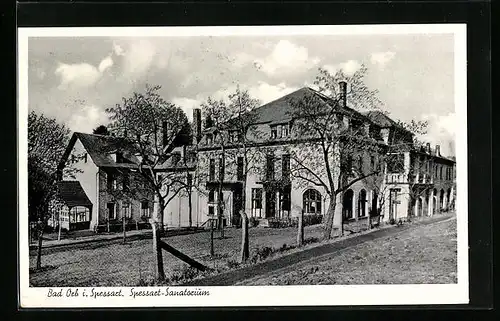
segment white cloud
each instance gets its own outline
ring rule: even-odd
[[[456,113],[450,113],[446,115],[428,114],[422,115],[422,120],[428,121],[427,133],[420,138],[427,141],[433,144],[437,144],[440,145],[441,153],[443,155],[454,155],[455,151],[456,120]]]
[[[376,52],[371,54],[370,60],[372,64],[380,65],[378,66],[383,69],[385,65],[395,57],[395,53],[390,51],[386,51],[388,52]]]
[[[185,112],[187,117],[189,121],[192,121],[193,117],[192,112],[194,108],[199,108],[202,102],[199,100],[190,98],[182,97],[176,97],[171,100],[173,104],[177,105],[179,107]]]
[[[78,111],[69,119],[68,124],[69,128],[73,131],[91,133],[93,129],[102,124],[106,124],[109,120],[106,113],[100,108],[94,105],[87,105]]]
[[[298,89],[294,87],[287,87],[286,83],[282,82],[276,85],[271,85],[265,82],[260,81],[257,86],[251,87],[249,89],[249,93],[251,97],[258,99],[264,104],[279,98],[292,92]]]
[[[128,47],[124,52],[122,49],[121,53],[124,58],[125,65],[124,66],[125,73],[129,75],[136,75],[141,74],[147,71],[151,66],[157,53],[157,49],[151,42],[147,40],[142,39],[140,40],[135,40],[128,43]]]
[[[92,85],[102,76],[98,69],[94,66],[87,63],[69,64],[60,63],[59,67],[56,69],[55,74],[60,76],[61,80],[59,87],[62,90],[66,89],[70,86],[81,87],[87,87]]]
[[[115,42],[113,44],[113,50],[114,54],[118,56],[122,56],[124,55],[124,51],[123,49],[120,45]]]
[[[98,67],[99,72],[101,73],[105,71],[107,69],[113,65],[113,61],[111,57],[112,56],[107,56],[109,57],[104,58],[100,63]]]
[[[329,64],[322,67],[330,73],[334,75],[337,71],[342,70],[348,76],[352,76],[355,72],[361,68],[361,64],[359,61],[355,60],[349,60],[345,62],[343,62],[335,65]]]
[[[270,55],[263,59],[256,59],[254,62],[257,68],[269,75],[275,75],[277,72],[282,70],[287,71],[298,71],[310,68],[319,63],[320,59],[317,57],[309,57],[308,49],[305,47],[296,45],[288,40],[280,40],[275,46]]]

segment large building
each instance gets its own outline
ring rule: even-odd
[[[370,216],[377,217],[386,222],[404,220],[411,215],[423,216],[450,209],[454,203],[454,160],[441,156],[438,146],[431,151],[430,145],[421,146],[414,144],[414,135],[384,114],[377,111],[361,113],[349,107],[345,99],[333,100],[310,88],[306,87],[252,110],[249,144],[242,150],[242,138],[229,126],[222,130],[212,127],[202,126],[205,122],[199,109],[193,110],[192,141],[190,145],[173,148],[168,162],[157,168],[157,175],[164,175],[168,172],[183,171],[187,181],[192,182],[193,189],[184,189],[169,200],[164,213],[164,225],[171,228],[191,226],[202,226],[222,210],[224,224],[228,226],[240,224],[240,209],[266,227],[272,220],[291,220],[299,214],[325,216],[331,199],[328,187],[296,174],[302,151],[308,150],[306,162],[317,180],[327,182],[321,150],[311,148],[311,142],[318,137],[304,137],[298,130],[301,120],[294,116],[291,102],[312,97],[323,107],[333,110],[335,127],[360,130],[363,143],[353,147],[355,151],[347,156],[336,146],[328,157],[334,179],[345,178],[345,164],[357,169],[351,177],[355,182],[336,196],[335,219],[334,226],[364,220]],[[94,228],[123,217],[133,221],[146,221],[158,207],[152,193],[148,192],[133,195],[122,193],[124,186],[142,181],[135,171],[140,162],[132,151],[134,147],[117,148],[118,137],[74,133],[61,165],[73,160],[80,171],[73,177],[62,177],[61,188],[78,189],[74,201],[68,193],[64,193],[62,213],[68,213],[68,229]],[[188,157],[190,166],[178,167],[179,162],[185,164]],[[345,83],[340,83],[340,91],[345,90]],[[365,178],[359,177],[368,172],[372,173]]]

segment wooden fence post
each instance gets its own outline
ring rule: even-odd
[[[122,218],[123,237],[123,242],[125,245],[126,241],[126,219],[124,215]]]
[[[304,215],[304,211],[302,210],[298,218],[298,229],[297,240],[297,244],[299,247],[303,245],[304,241],[304,228],[303,223]]]
[[[242,234],[241,255],[241,261],[242,263],[246,262],[249,256],[249,235],[248,237],[249,222],[248,218],[245,212],[241,210],[242,226]]]
[[[210,256],[214,257],[214,220],[212,219],[210,219]]]
[[[158,224],[155,220],[151,219],[150,218],[150,223],[152,228],[153,238],[153,250],[156,255],[155,277],[155,281],[162,282],[165,280],[165,275],[164,271],[162,254],[162,250],[159,243],[159,237]]]

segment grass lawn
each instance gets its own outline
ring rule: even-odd
[[[326,256],[296,264],[270,274],[243,281],[236,285],[292,285],[343,284],[416,284],[439,283],[457,283],[457,266],[456,219],[452,219],[408,230],[398,234],[357,245],[334,257]]]
[[[154,276],[154,270],[155,258],[153,250],[152,240],[138,240],[123,244],[116,243],[110,244],[105,241],[75,250],[60,251],[43,255],[42,260],[43,269],[35,272],[36,256],[30,256],[30,286],[135,286],[143,284],[151,284]],[[215,233],[214,245],[216,257],[212,259],[209,255],[210,243],[210,232],[202,232],[194,234],[174,236],[162,239],[167,243],[202,263],[218,271],[233,268],[239,257],[241,240],[241,229],[228,228],[225,232],[225,239],[217,239],[218,233]],[[256,249],[266,247],[279,248],[285,245],[295,245],[297,228],[270,229],[266,228],[251,228],[249,233],[251,257],[256,254]],[[172,279],[186,272],[187,265],[172,255],[164,251],[163,255],[166,277]],[[305,239],[321,238],[322,232],[321,224],[305,227]]]

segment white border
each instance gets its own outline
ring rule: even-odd
[[[378,34],[391,35],[414,34],[454,34],[455,58],[455,109],[457,116],[457,128],[467,128],[466,65],[466,24],[430,24],[414,25],[404,24],[400,25],[313,26],[206,27],[170,27],[76,28],[18,28],[18,89],[18,160],[19,214],[19,234],[20,304],[22,308],[35,307],[51,308],[60,307],[128,307],[231,306],[272,306],[347,305],[404,305],[439,304],[461,304],[469,302],[468,281],[468,236],[467,147],[467,130],[457,130],[456,137],[457,181],[457,227],[458,284],[446,285],[367,285],[265,286],[203,287],[198,289],[211,291],[209,296],[140,297],[133,299],[132,297],[88,299],[80,297],[74,298],[67,297],[57,298],[46,296],[48,288],[29,288],[28,218],[27,211],[27,139],[21,139],[27,137],[28,95],[28,37],[81,37],[85,36],[122,37],[161,37],[258,35],[262,36],[309,35],[357,35]],[[131,288],[122,288],[124,293],[128,294]],[[155,289],[150,287],[141,289],[150,290]],[[99,290],[116,288],[101,288]],[[63,288],[65,293],[68,288]]]

